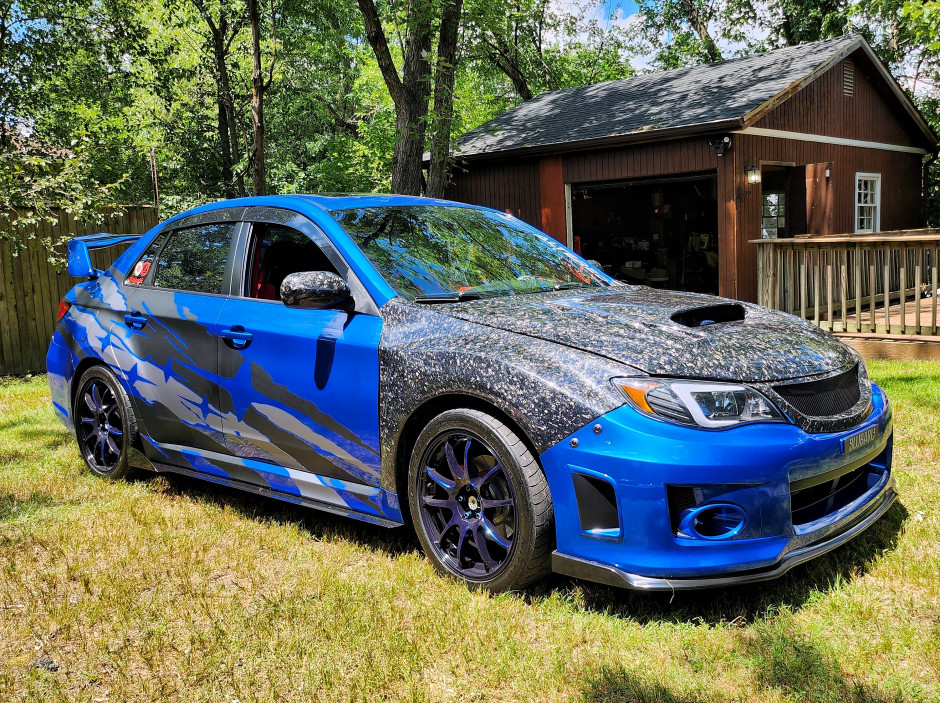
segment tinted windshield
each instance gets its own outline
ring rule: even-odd
[[[374,207],[335,211],[331,213],[397,293],[410,299],[414,298],[525,293],[571,287],[609,285],[605,278],[567,248],[510,217],[487,211],[451,206],[404,206],[400,207]]]

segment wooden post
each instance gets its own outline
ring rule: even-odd
[[[827,247],[826,250],[826,301],[827,323],[826,329],[831,332],[833,331],[833,283],[832,258],[833,250]]]
[[[890,275],[891,253],[891,247],[888,243],[885,247],[885,255],[883,269],[884,287],[883,291],[884,303],[885,333],[890,335],[892,328],[890,318]]]
[[[841,309],[841,323],[843,332],[847,331],[847,309],[848,287],[847,279],[848,259],[847,261],[848,253],[847,248],[839,247],[841,248],[839,265],[840,269],[840,287]]]
[[[868,249],[869,270],[869,320],[867,328],[868,333],[875,333],[877,329],[875,318],[876,308],[876,284],[877,278],[876,273],[877,251],[877,247],[872,247]]]
[[[814,299],[814,324],[819,326],[820,320],[820,255],[821,249],[817,247],[814,247],[814,253],[815,263],[813,273]]]
[[[863,249],[860,244],[856,244],[854,256],[854,274],[855,296],[855,314],[852,332],[861,332],[861,323],[862,301],[863,294],[862,291],[862,279],[861,274]]]
[[[907,280],[906,281],[907,263],[907,247],[901,247],[899,254],[899,296],[900,326],[902,335],[907,333],[906,312]]]
[[[799,276],[800,296],[800,316],[805,319],[807,311],[807,282],[806,277],[807,273],[806,269],[807,265],[807,251],[804,247],[801,251],[801,259]]]
[[[915,283],[914,291],[915,301],[915,334],[919,335],[922,333],[921,326],[922,270],[922,257],[923,249],[918,247],[914,250],[915,260],[915,265],[914,269]]]
[[[938,292],[938,273],[940,273],[940,266],[938,266],[938,254],[940,254],[940,249],[935,244],[931,251],[931,306],[932,310],[931,315],[931,335],[938,335],[938,322],[937,318],[938,304],[937,300]]]

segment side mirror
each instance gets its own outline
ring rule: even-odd
[[[303,308],[326,308],[334,305],[349,297],[350,291],[345,281],[339,276],[331,272],[318,271],[292,273],[284,278],[280,287],[280,296],[285,306]]]
[[[78,239],[73,239],[68,242],[67,249],[67,270],[70,276],[80,278],[93,279],[98,277],[99,273],[94,267],[91,260],[89,250],[85,242]]]

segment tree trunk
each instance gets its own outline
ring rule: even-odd
[[[430,88],[430,63],[432,6],[430,0],[409,0],[406,10],[407,27],[404,50],[402,74],[400,78],[388,47],[387,39],[373,0],[357,0],[364,20],[367,38],[374,52],[388,90],[396,109],[396,140],[393,157],[391,190],[394,194],[421,195],[422,162]]]
[[[462,7],[462,0],[445,0],[442,12],[434,88],[434,100],[432,120],[433,129],[431,137],[431,158],[429,168],[427,195],[433,198],[443,198],[448,181],[450,168],[450,145],[453,114],[453,97],[459,24]]]
[[[710,62],[714,62],[722,60],[721,54],[714,40],[710,35],[707,25],[707,20],[702,18],[697,2],[699,0],[681,0],[681,4],[690,23],[702,43]]]
[[[260,34],[260,21],[257,0],[247,0],[247,4],[252,36],[252,114],[253,148],[251,160],[253,187],[253,195],[266,195],[264,136],[263,101],[265,86],[261,63]]]

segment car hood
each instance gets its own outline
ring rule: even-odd
[[[784,380],[835,371],[855,362],[854,354],[833,336],[795,316],[753,305],[707,295],[656,290],[640,286],[615,286],[597,291],[566,291],[499,297],[435,306],[438,312],[466,321],[561,344],[621,362],[651,375],[755,382]]]

